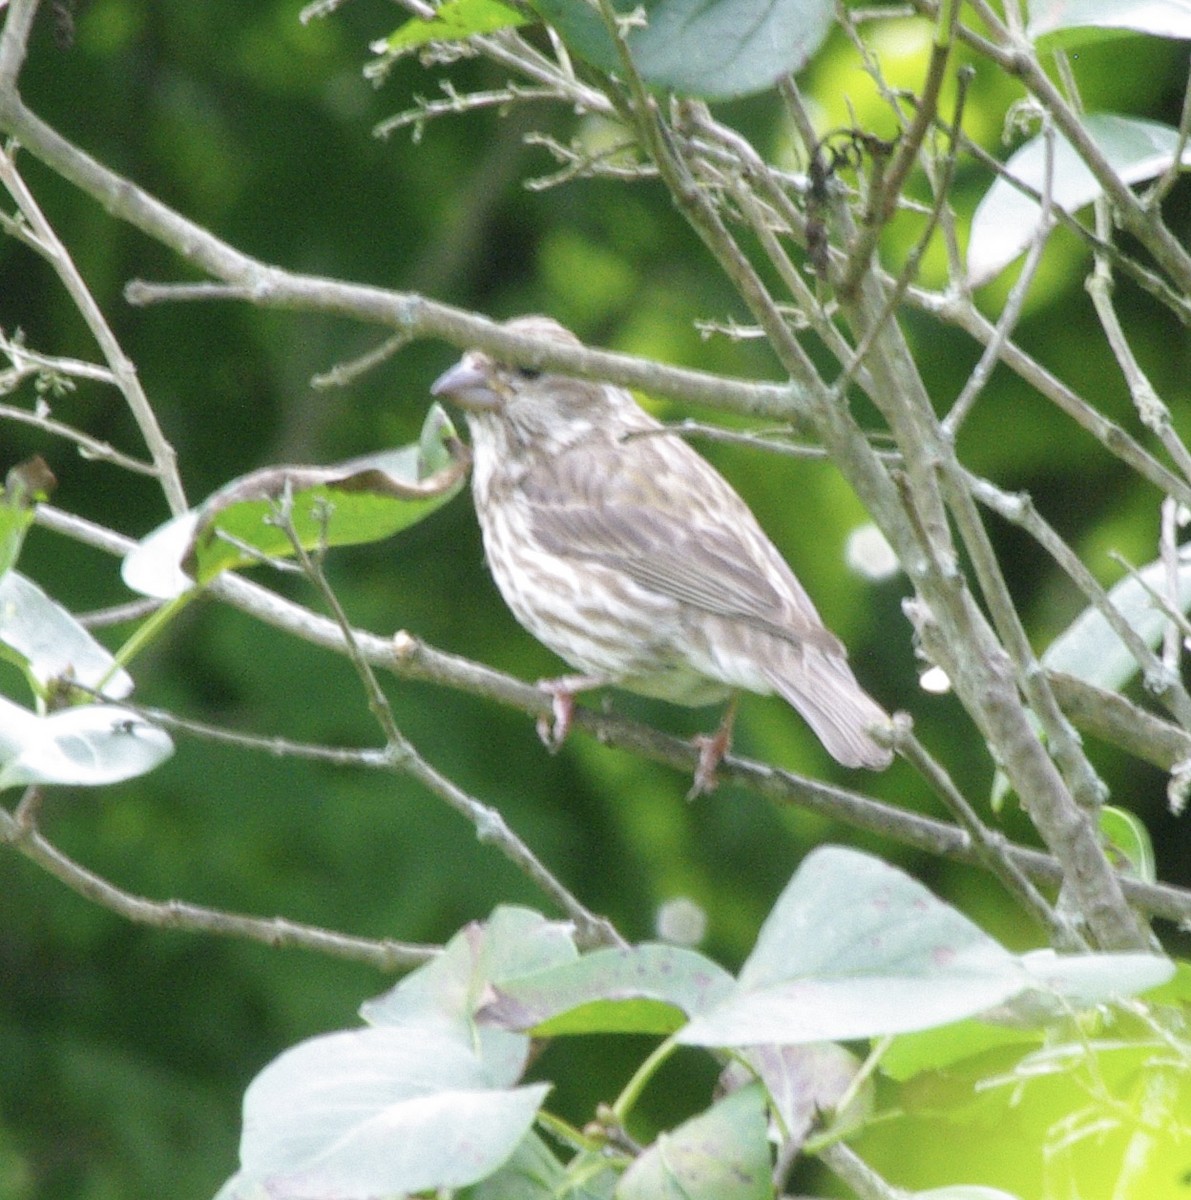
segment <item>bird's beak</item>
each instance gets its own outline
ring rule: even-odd
[[[500,397],[492,388],[489,377],[473,360],[471,355],[465,355],[461,360],[437,378],[431,387],[431,394],[436,397],[446,396],[464,408],[483,411],[497,409],[500,405]]]

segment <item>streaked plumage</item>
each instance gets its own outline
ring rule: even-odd
[[[502,594],[521,624],[583,674],[552,689],[557,693],[605,684],[687,705],[713,704],[740,689],[782,696],[804,717],[830,753],[843,765],[882,769],[892,757],[868,732],[870,726],[887,727],[888,717],[855,681],[841,643],[826,629],[809,597],[739,496],[717,471],[680,438],[666,433],[622,388],[500,365],[480,351],[472,351],[436,381],[432,391],[455,399],[465,410],[474,450],[473,491],[490,568]],[[547,317],[523,317],[508,325],[519,332],[568,341],[574,336]]]

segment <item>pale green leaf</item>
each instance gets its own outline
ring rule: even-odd
[[[732,978],[714,962],[687,948],[649,944],[637,947],[601,949],[578,960],[506,982],[495,989],[495,998],[480,1011],[482,1020],[514,1029],[531,1029],[538,1036],[603,1032],[671,1034],[687,1017],[707,1008],[731,990]]]
[[[1041,220],[1041,204],[1002,178],[997,178],[979,203],[973,217],[967,260],[969,274],[976,285],[985,283],[1026,250],[1035,237]],[[1125,184],[1134,184],[1155,177],[1170,166],[1178,152],[1178,131],[1155,122],[1105,113],[1089,115],[1082,120],[1087,133]],[[1102,187],[1071,144],[1061,134],[1054,135],[1051,175],[1051,200],[1055,207],[1071,214],[1096,200],[1102,193]],[[1006,172],[1042,196],[1047,172],[1046,138],[1040,134],[1030,139],[1008,159]],[[1184,166],[1191,164],[1191,147],[1184,147],[1181,161]]]
[[[268,1194],[299,1200],[319,1200],[331,1194],[339,1200],[365,1200],[468,1185],[492,1173],[511,1156],[523,1140],[549,1087],[545,1083],[512,1089],[487,1088],[482,1062],[450,1037],[437,1037],[423,1029],[416,1038],[400,1028],[366,1028],[313,1038],[286,1051],[255,1078],[246,1093],[237,1197],[263,1184]]]
[[[1065,49],[1096,41],[1133,34],[1145,34],[1172,39],[1191,39],[1191,0],[1030,0],[1027,35],[1043,50]]]
[[[173,753],[173,744],[168,735],[129,710],[112,705],[94,704],[63,709],[41,717],[0,696],[0,788],[38,784],[102,786],[142,775],[153,769]]]
[[[829,0],[647,0],[616,0],[614,7],[625,17],[640,8],[645,22],[630,26],[626,41],[634,64],[644,81],[654,87],[711,99],[725,99],[768,90],[781,78],[801,69],[823,42],[834,16]],[[602,70],[616,74],[624,73],[616,47],[595,8],[585,0],[530,0],[534,8],[556,29],[575,52]]]
[[[662,1135],[634,1160],[615,1191],[616,1200],[657,1200],[669,1197],[684,1200],[766,1200],[773,1195],[764,1088],[754,1083],[727,1096],[705,1112]]]
[[[1071,675],[1106,690],[1118,691],[1137,673],[1139,664],[1098,610],[1089,606],[1048,647],[1040,660],[1046,669]],[[1180,562],[1177,568],[1177,597],[1169,595],[1166,565],[1158,559],[1129,575],[1111,588],[1107,597],[1126,622],[1152,650],[1158,646],[1170,621],[1155,599],[1160,596],[1184,613],[1191,609],[1191,562]]]
[[[117,667],[111,653],[63,607],[46,595],[42,589],[16,571],[10,571],[0,577],[0,653],[21,667],[44,694],[56,684],[74,682],[91,689],[101,689],[108,698],[122,699],[133,691],[133,680],[123,669]]]

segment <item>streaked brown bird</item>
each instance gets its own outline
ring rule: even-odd
[[[870,730],[888,728],[889,717],[855,680],[841,642],[825,627],[810,598],[737,493],[709,463],[640,408],[624,388],[502,364],[474,349],[434,382],[432,394],[448,397],[464,409],[474,452],[473,493],[489,567],[504,598],[523,627],[582,674],[540,682],[553,697],[554,724],[538,723],[545,742],[555,747],[566,737],[576,692],[607,685],[693,707],[731,700],[717,735],[703,739],[693,794],[714,787],[714,768],[728,747],[737,690],[780,695],[800,713],[832,756],[845,766],[884,769],[892,756]],[[507,323],[509,331],[578,344],[575,336],[548,317],[526,316]]]

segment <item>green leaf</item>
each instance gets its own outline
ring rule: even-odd
[[[1101,953],[1061,956],[1048,948],[1021,954],[1019,961],[1032,982],[998,1009],[984,1014],[985,1019],[1032,1025],[1108,1002],[1146,992],[1168,982],[1175,974],[1175,965],[1169,958],[1143,953]]]
[[[972,221],[967,263],[972,282],[978,285],[988,281],[1024,251],[1035,237],[1041,215],[1041,205],[999,177],[980,201]],[[1084,128],[1125,184],[1134,184],[1159,175],[1174,162],[1179,140],[1177,129],[1153,122],[1104,113],[1087,115],[1083,120]],[[1102,195],[1102,187],[1068,141],[1057,133],[1054,138],[1051,192],[1054,206],[1071,214]],[[1046,173],[1046,140],[1041,134],[1027,141],[1005,164],[1010,175],[1042,195]],[[1184,147],[1181,161],[1184,166],[1191,164],[1191,147]]]
[[[294,554],[293,542],[281,519],[284,514],[305,551],[385,539],[426,517],[451,499],[463,485],[470,458],[444,411],[436,404],[428,413],[419,444],[356,458],[332,467],[279,466],[264,469],[239,478],[215,493],[199,509],[180,515],[151,533],[127,555],[121,572],[127,585],[140,593],[167,600],[208,582],[223,571]]]
[[[830,1113],[853,1088],[861,1064],[859,1059],[842,1046],[825,1042],[795,1046],[759,1046],[740,1050],[721,1076],[721,1090],[728,1091],[733,1080],[741,1085],[754,1076],[764,1084],[770,1104],[780,1120],[784,1154],[801,1145],[812,1128],[824,1113]],[[868,1114],[872,1101],[871,1079],[854,1091],[853,1101],[845,1113],[836,1113],[831,1125],[833,1135],[860,1124]]]
[[[102,688],[106,697],[117,699],[127,697],[133,689],[133,680],[124,670],[116,667],[114,658],[68,611],[51,599],[35,584],[16,571],[9,571],[0,578],[0,654],[21,668],[43,696],[60,684],[77,683],[92,689]]]
[[[404,23],[387,38],[375,43],[372,48],[375,53],[390,53],[438,41],[457,41],[476,35],[489,33],[526,24],[529,19],[516,9],[495,0],[445,0],[430,19],[414,18]]]
[[[880,1070],[889,1078],[901,1082],[927,1071],[940,1071],[966,1059],[972,1059],[988,1051],[1010,1045],[1031,1048],[1039,1044],[1044,1036],[1042,1031],[1004,1025],[995,1025],[976,1019],[969,1019],[945,1026],[903,1034],[894,1038],[880,1057]]]
[[[733,1093],[669,1133],[664,1133],[632,1163],[615,1192],[616,1200],[655,1200],[672,1197],[688,1200],[761,1200],[773,1196],[764,1089],[756,1082]]]
[[[372,1025],[402,1029],[407,1037],[418,1038],[425,1030],[430,1036],[448,1038],[475,1054],[485,1064],[485,1079],[493,1086],[506,1086],[519,1078],[529,1053],[529,1039],[522,1034],[475,1023],[476,1011],[501,981],[577,958],[577,953],[567,928],[525,908],[498,906],[486,924],[472,923],[453,937],[441,954],[400,981],[394,988],[361,1006],[361,1016]]]
[[[41,717],[0,696],[0,788],[38,784],[61,784],[81,786],[102,786],[148,773],[173,753],[173,743],[167,734],[129,710],[112,705],[95,704],[66,708]]]
[[[839,847],[822,847],[808,855],[770,913],[731,995],[721,1004],[696,1018],[676,1035],[682,1043],[721,1047],[835,1041],[908,1031],[951,1022],[994,1006],[1020,990],[1024,981],[1013,955],[909,876],[871,856]]]
[[[1191,0],[1030,0],[1027,34],[1041,50],[1065,49],[1097,41],[1138,33],[1173,39],[1191,39]]]
[[[36,503],[47,498],[57,481],[43,459],[39,455],[8,470],[4,487],[0,491],[0,577],[16,565],[26,532],[33,522]]]
[[[1116,806],[1105,805],[1099,810],[1098,819],[1100,834],[1116,867],[1145,882],[1152,883],[1157,881],[1155,860],[1152,841],[1145,825],[1135,814]]]
[[[800,1044],[897,1034],[943,1025],[980,1013],[990,1019],[1035,1021],[1155,987],[1169,978],[1175,969],[1167,958],[1144,954],[1090,954],[1060,958],[1047,950],[1015,956],[911,878],[873,857],[840,847],[823,847],[808,855],[765,922],[732,992],[677,1032],[679,1043],[717,1047]]]
[[[705,1009],[732,988],[731,975],[699,953],[680,947],[649,944],[627,949],[609,948],[596,951],[574,962],[506,982],[495,988],[496,997],[477,1014],[482,1021],[507,1028],[531,1030],[537,1036],[596,1033],[641,1033],[667,1035],[682,1025],[687,1017]]]
[[[1046,649],[1041,661],[1046,669],[1066,673],[1107,690],[1118,691],[1138,672],[1138,663],[1098,610],[1090,606]],[[1166,565],[1158,559],[1123,579],[1109,591],[1108,598],[1124,619],[1151,649],[1158,647],[1170,620],[1156,604],[1155,596],[1159,594],[1185,614],[1191,609],[1191,562],[1181,561],[1177,568],[1178,599],[1169,595]]]
[[[268,1065],[251,1083],[245,1095],[240,1171],[227,1197],[252,1196],[263,1186],[268,1194],[303,1200],[333,1195],[340,1200],[363,1200],[468,1185],[491,1174],[512,1155],[528,1132],[549,1085],[541,1084],[511,1089],[488,1088],[482,1062],[452,1038],[422,1030],[415,1038],[402,1028],[367,1028],[324,1035],[298,1044]]]
[[[802,68],[823,42],[834,16],[830,0],[643,0],[615,0],[614,7],[625,17],[640,7],[647,23],[630,27],[626,41],[634,64],[642,79],[653,87],[711,99],[727,99],[767,90],[779,79]],[[560,33],[571,49],[604,72],[623,73],[616,47],[597,11],[587,0],[529,0],[537,12]]]
[[[564,1168],[540,1137],[531,1131],[510,1159],[492,1175],[458,1194],[460,1200],[609,1200],[618,1177],[596,1151],[576,1155]]]

